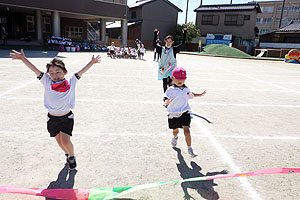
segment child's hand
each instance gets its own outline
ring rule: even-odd
[[[167,106],[173,101],[173,97],[172,99],[166,99],[165,102],[166,107]]]
[[[203,92],[199,94],[200,93],[194,93],[192,94],[196,97],[200,97],[206,94],[207,93],[206,90],[204,91]]]
[[[12,57],[12,59],[16,59],[23,60],[25,57],[23,49],[22,48],[20,52],[19,52],[13,49],[11,53],[10,51],[10,57]]]
[[[183,33],[187,32],[187,28],[184,28],[182,31]]]
[[[101,56],[99,55],[96,57],[95,58],[93,54],[91,61],[92,64],[100,63],[101,60]]]

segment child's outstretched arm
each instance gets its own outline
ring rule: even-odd
[[[207,93],[206,90],[204,91],[200,94],[194,93],[192,94],[196,97],[199,97],[205,95]]]
[[[82,74],[89,70],[94,64],[99,63],[100,63],[101,59],[101,56],[99,55],[95,57],[94,56],[93,54],[91,61],[84,67],[78,72],[77,73],[81,78]]]
[[[15,50],[12,50],[12,52],[10,52],[10,58],[11,56],[13,60],[14,59],[20,60],[30,69],[38,76],[41,74],[41,71],[36,68],[29,60],[25,57],[23,49],[22,48],[20,52],[19,52]]]

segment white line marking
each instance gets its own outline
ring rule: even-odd
[[[248,74],[248,76],[259,77],[277,77],[284,78],[282,77],[287,78],[287,77],[292,78],[300,78],[300,75],[295,75],[281,74],[283,75],[277,74],[264,74],[266,75],[260,74]],[[212,75],[229,76],[235,76],[231,73],[227,73],[213,72],[203,72],[199,73],[195,72],[194,74],[194,72],[191,74],[196,75]],[[268,73],[270,72],[266,72],[264,73]]]
[[[190,104],[194,105],[198,105],[217,106],[228,106],[247,107],[262,107],[281,108],[300,108],[300,105],[284,105],[276,104],[278,105],[264,104],[233,104],[217,103],[197,102],[190,102]],[[148,104],[161,104],[162,106],[162,101],[149,101],[129,100],[123,100],[117,99],[119,100],[111,99],[76,99],[76,102],[102,102],[121,103],[129,103]],[[16,97],[1,97],[0,95],[0,99],[13,100],[23,100],[38,101],[42,101],[45,99],[41,98],[36,98]]]
[[[29,81],[22,84],[17,87],[11,89],[6,91],[7,92],[4,92],[0,94],[0,98],[6,95],[15,91],[19,89],[21,89],[27,86],[28,85],[33,83],[37,81],[38,80],[31,80],[33,81]]]
[[[230,166],[230,168],[234,170],[234,173],[239,173],[241,172],[240,167],[237,166],[233,161],[228,153],[223,147],[210,132],[202,123],[199,119],[194,119],[194,121],[204,135],[206,135],[218,152],[223,158],[226,163]],[[246,177],[243,177],[239,179],[239,180],[247,191],[252,199],[256,200],[260,200],[262,199],[260,196],[254,189]]]
[[[277,92],[294,93],[291,91],[282,90],[268,89],[245,89],[227,88],[213,88],[205,87],[206,90],[222,90],[239,91],[245,91],[262,92]],[[120,87],[124,87],[124,84],[112,84],[94,83],[84,83],[84,86],[101,86]],[[131,87],[156,88],[158,87],[158,82],[157,85],[141,84],[129,84],[131,85],[126,84],[127,87]],[[161,85],[159,82],[159,86]]]
[[[189,80],[198,80],[208,82],[208,81],[215,82],[229,82],[246,83],[257,83],[258,80],[261,82],[266,82],[261,80],[254,78],[250,78],[249,76],[249,79],[254,79],[253,81],[237,80],[233,80],[209,79],[197,78],[189,77]],[[157,77],[153,76],[138,76],[120,75],[116,75],[108,74],[104,75],[98,74],[88,74],[84,76],[101,77],[108,77],[113,78],[111,77],[122,78],[132,78],[149,79],[157,79]],[[300,82],[267,82],[266,83],[275,85],[273,84],[277,83],[284,84],[288,84],[299,85],[300,83]],[[276,86],[279,87],[284,88],[285,90],[288,89],[280,86]],[[294,92],[296,91],[294,90],[293,90]]]
[[[128,136],[134,136],[149,137],[158,136],[167,137],[171,137],[171,133],[169,132],[161,133],[157,133],[153,132],[153,133],[146,132],[142,133],[124,132],[90,132],[74,131],[75,134],[82,135],[89,135],[100,136],[104,135],[121,136],[125,137]],[[284,137],[278,136],[273,136],[275,137],[269,136],[255,136],[251,135],[247,136],[229,135],[213,135],[213,137],[220,138],[235,139],[256,140],[300,140],[300,137],[288,136],[282,136]],[[2,131],[4,130],[0,131],[0,134],[7,134],[11,135],[15,134],[19,135],[24,134],[32,134],[49,133],[46,131]],[[206,138],[210,137],[208,135],[200,134],[194,134],[193,137],[197,137]]]
[[[7,92],[4,92],[0,94],[0,98],[1,98],[6,95],[15,91],[19,89],[21,89],[25,87],[30,84],[35,83],[33,82],[37,82],[36,78],[35,80],[33,80],[23,83],[20,85],[16,87],[6,91]],[[74,60],[76,61],[71,62],[70,65],[72,65],[77,62],[79,61]],[[32,71],[31,73],[33,73]]]
[[[283,90],[267,89],[246,89],[226,88],[213,88],[205,87],[206,90],[223,90],[236,91],[240,91],[259,92],[274,92],[295,93],[292,91]],[[90,83],[85,83],[82,85],[78,85],[78,87],[93,86],[101,86],[118,87],[124,87],[124,84],[116,84]],[[142,84],[126,84],[127,87],[131,87],[156,88],[161,85],[160,83],[156,83],[156,85]],[[21,83],[20,81],[16,81],[8,80],[6,81],[0,80],[0,83],[5,83],[9,82],[14,83]],[[31,72],[30,74],[32,74]]]
[[[232,71],[222,68],[219,68],[224,71],[228,71],[234,74],[236,74],[240,76],[245,77],[249,79],[251,79],[257,82],[259,82],[269,85],[282,89],[286,91],[289,91],[294,92],[298,94],[300,94],[300,92],[296,90],[281,86],[275,84],[275,83],[284,84],[300,84],[300,82],[293,83],[281,82],[272,82],[264,81],[260,79],[252,77],[253,76],[245,75],[243,74],[238,72]]]

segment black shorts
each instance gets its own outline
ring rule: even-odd
[[[112,50],[110,50],[110,54],[114,54],[114,51]]]
[[[72,136],[73,127],[74,123],[74,116],[71,110],[69,113],[63,116],[53,116],[48,113],[47,128],[48,132],[50,133],[50,137],[55,137],[60,131],[69,135]]]
[[[187,126],[190,127],[191,118],[189,113],[188,111],[184,113],[178,118],[176,118],[168,119],[169,129],[172,129],[183,128],[183,126]]]

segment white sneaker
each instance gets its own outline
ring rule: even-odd
[[[172,139],[172,142],[171,143],[174,148],[175,146],[176,148],[177,144],[178,137],[175,138],[174,136]]]
[[[195,156],[196,158],[197,154],[195,154],[192,148],[188,148],[188,152],[190,156],[194,158]]]

